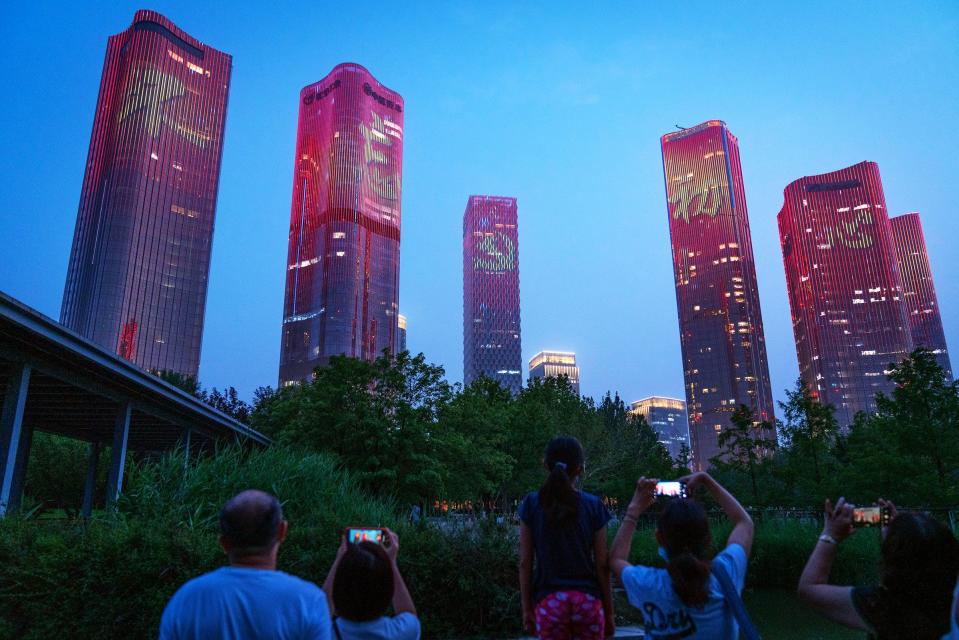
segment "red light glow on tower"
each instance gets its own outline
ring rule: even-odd
[[[487,196],[470,196],[464,216],[463,235],[464,276],[464,382],[467,386],[482,375],[495,380],[515,394],[522,389],[522,356],[521,349],[517,207],[516,198]]]
[[[138,10],[129,29],[109,37],[61,311],[62,324],[149,370],[169,370],[195,377],[198,372],[227,103],[233,58],[196,40],[158,13]]]
[[[382,85],[363,66],[347,63],[336,66],[326,78],[301,90],[289,239],[279,378],[281,385],[309,379],[315,367],[327,364],[331,356],[342,355],[371,360],[395,348],[397,337],[403,129],[403,97]]]
[[[664,135],[661,139],[670,229],[693,465],[700,470],[709,466],[709,460],[720,453],[717,436],[729,425],[729,418],[739,405],[751,406],[757,421],[774,421],[774,413],[757,284],[737,139],[721,121],[709,121],[694,127]]]
[[[948,380],[952,381],[952,371],[928,255],[919,214],[913,211],[890,219],[903,292],[903,301],[905,305],[914,347],[922,347],[931,351],[944,371]]]
[[[904,303],[892,232],[877,163],[864,162],[835,172],[801,178],[785,187],[783,209],[777,214],[801,379],[815,396],[835,407],[837,419],[842,426],[849,426],[858,410],[875,411],[875,393],[891,391],[893,385],[886,378],[888,364],[898,362],[913,349]]]

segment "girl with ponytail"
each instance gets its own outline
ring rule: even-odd
[[[708,519],[702,506],[690,498],[670,498],[658,520],[655,536],[660,548],[659,553],[667,563],[664,569],[629,564],[628,559],[638,517],[655,502],[656,479],[640,478],[610,552],[611,571],[622,581],[629,601],[643,614],[647,637],[652,640],[669,638],[735,640],[740,636],[732,603],[727,602],[716,574],[722,572],[731,579],[733,587],[741,593],[744,585],[747,563],[752,544],[754,527],[750,517],[737,500],[707,473],[701,472],[682,478],[691,497],[699,486],[709,491],[734,526],[724,549],[713,558],[711,551],[712,543]]]
[[[519,506],[520,528],[519,574],[524,624],[528,632],[534,633],[542,640],[601,640],[614,634],[613,610],[606,540],[606,525],[611,516],[599,497],[577,490],[576,481],[583,474],[585,462],[582,446],[574,437],[560,436],[550,440],[544,455],[544,465],[548,475],[540,489],[527,495]]]

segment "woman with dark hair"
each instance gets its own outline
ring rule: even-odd
[[[398,536],[387,528],[384,545],[369,541],[352,544],[343,538],[333,565],[323,585],[333,616],[333,637],[337,640],[420,640],[420,625],[413,602],[396,562],[399,546]],[[392,601],[394,613],[393,617],[385,616]]]
[[[599,640],[614,633],[613,607],[607,557],[606,524],[612,516],[598,497],[577,489],[576,480],[583,474],[585,462],[582,446],[574,437],[560,436],[552,439],[545,450],[544,463],[548,476],[539,491],[528,494],[519,506],[520,530],[519,576],[524,626],[542,640]]]
[[[877,640],[938,640],[950,632],[954,588],[959,570],[959,542],[947,527],[925,514],[898,514],[893,503],[880,500],[880,504],[890,510],[891,521],[882,531],[880,584],[872,586],[837,586],[828,584],[830,570],[840,543],[853,533],[853,505],[840,498],[834,507],[828,499],[825,504],[825,526],[800,578],[798,589],[800,599],[826,617],[849,627],[866,631]]]
[[[701,505],[688,498],[670,498],[659,518],[655,534],[660,554],[668,564],[664,569],[629,564],[628,559],[638,517],[654,503],[657,480],[641,478],[610,550],[610,563],[613,573],[621,580],[630,603],[643,614],[647,638],[667,638],[735,640],[739,637],[739,628],[734,611],[737,603],[728,602],[716,573],[722,571],[738,594],[742,592],[754,530],[751,518],[737,500],[707,473],[701,472],[682,478],[691,497],[699,486],[706,487],[733,525],[724,549],[713,558],[711,551],[712,542],[708,519]]]

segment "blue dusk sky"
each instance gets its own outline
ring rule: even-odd
[[[155,8],[195,38],[233,55],[233,67],[200,374],[204,386],[235,386],[248,398],[257,385],[276,385],[299,89],[346,61],[360,63],[405,99],[400,307],[409,320],[409,348],[444,366],[451,382],[462,381],[462,217],[469,194],[515,196],[519,201],[523,360],[544,348],[576,351],[585,395],[617,391],[628,401],[653,394],[683,397],[683,382],[659,138],[664,132],[720,118],[739,139],[772,381],[778,400],[798,375],[776,220],[788,182],[871,159],[880,165],[889,212],[921,211],[949,347],[959,349],[959,269],[956,214],[959,89],[959,2],[800,3],[640,2],[609,3],[195,2],[120,3],[4,2],[0,12],[6,94],[1,106],[0,289],[53,317],[58,318],[107,37],[128,27],[137,8]]]

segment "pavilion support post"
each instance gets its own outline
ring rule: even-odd
[[[101,444],[98,442],[93,442],[89,444],[88,463],[84,489],[83,500],[81,508],[81,516],[84,518],[90,518],[92,513],[96,481],[96,474],[99,463]]]
[[[25,486],[27,469],[34,431],[32,427],[27,425],[22,425],[18,453],[15,464],[10,495],[8,503],[8,510],[13,511],[18,510],[21,504]]]
[[[121,493],[124,467],[128,443],[132,407],[130,402],[123,402],[119,405],[116,418],[111,451],[111,462],[108,475],[106,503],[108,507],[113,506]]]
[[[18,466],[25,465],[29,452],[30,436],[23,438],[23,420],[31,371],[30,366],[24,363],[17,363],[14,367],[9,376],[0,417],[0,518],[20,503],[20,496],[15,494],[15,490],[19,471]]]

